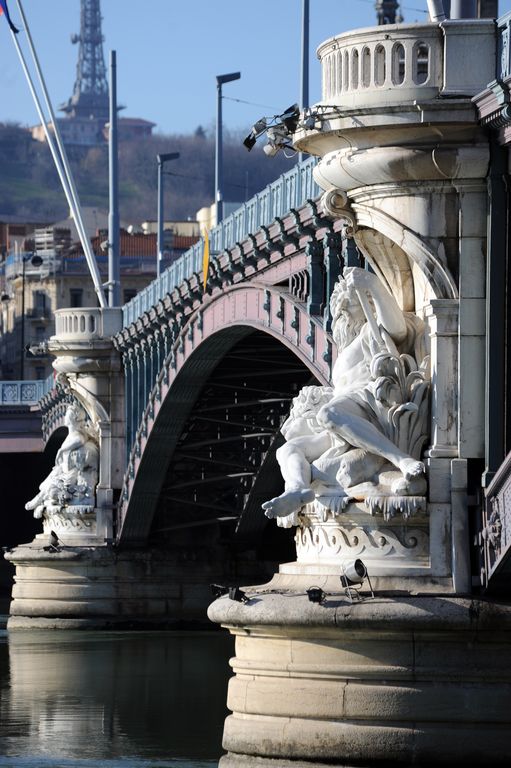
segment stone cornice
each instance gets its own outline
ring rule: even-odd
[[[501,144],[508,144],[511,140],[511,77],[508,77],[501,81],[496,80],[489,83],[488,88],[473,98],[473,102],[477,110],[481,125],[499,131],[499,140]]]

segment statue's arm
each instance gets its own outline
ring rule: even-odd
[[[376,314],[377,323],[383,327],[396,342],[402,341],[406,336],[407,331],[405,319],[403,313],[395,299],[375,274],[359,268],[352,268],[345,271],[345,278],[348,286],[360,292],[364,291],[372,297]]]

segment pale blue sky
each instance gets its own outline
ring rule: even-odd
[[[260,116],[278,113],[300,98],[301,0],[130,0],[101,0],[105,59],[107,66],[110,49],[117,50],[119,102],[126,105],[125,116],[142,117],[156,123],[156,133],[189,133],[200,124],[207,128],[214,125],[216,105],[215,75],[241,70],[241,80],[224,86],[224,96],[252,102],[259,106],[243,104],[226,98],[224,104],[224,124],[227,129],[248,129]],[[70,35],[80,29],[80,0],[22,0],[54,106],[58,106],[71,96],[75,79],[78,48],[70,43]],[[315,50],[322,41],[335,34],[375,24],[374,0],[310,0],[310,40],[311,44],[310,103],[319,99],[320,72]],[[16,121],[24,125],[36,124],[38,120],[5,20],[0,17],[0,121]],[[426,21],[427,0],[405,0],[402,5],[405,22]],[[14,23],[19,19],[15,0],[8,1]],[[511,0],[500,0],[500,14],[511,10]]]

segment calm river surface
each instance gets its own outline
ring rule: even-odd
[[[222,753],[221,741],[226,709],[227,682],[231,674],[228,662],[234,651],[233,639],[225,632],[130,632],[20,631],[8,633],[0,629],[0,766],[16,768],[200,768],[216,766]]]

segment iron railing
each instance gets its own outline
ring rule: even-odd
[[[212,253],[219,252],[234,245],[262,227],[270,225],[277,217],[282,217],[292,209],[296,209],[305,204],[307,200],[317,199],[322,191],[314,181],[313,170],[318,161],[312,156],[281,176],[227,217],[210,231],[210,249]],[[183,283],[184,279],[202,271],[203,243],[201,239],[180,257],[155,280],[123,307],[123,326],[128,326],[178,286]]]

